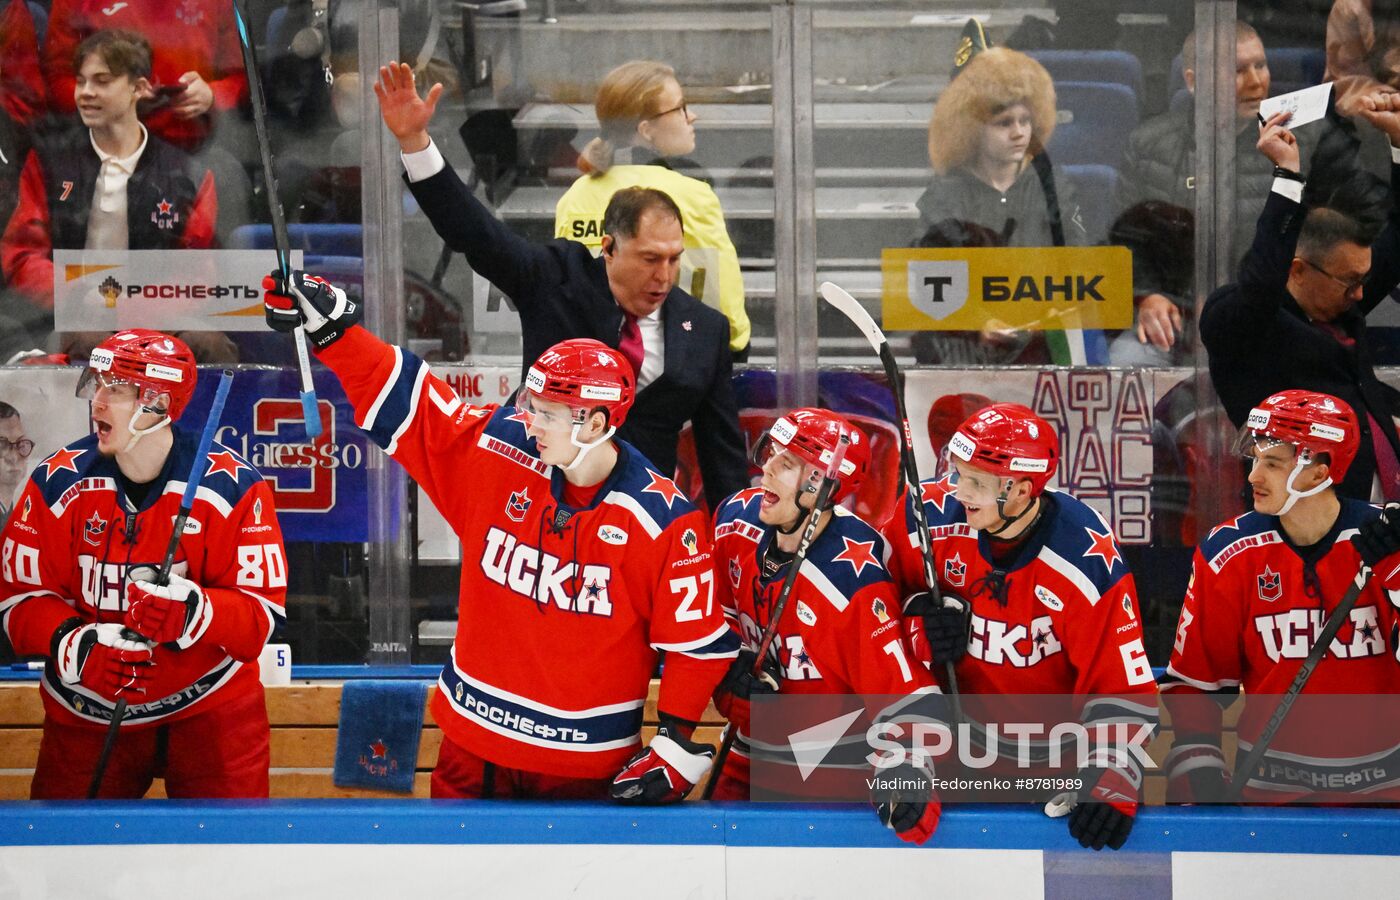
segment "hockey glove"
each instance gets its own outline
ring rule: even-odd
[[[755,695],[773,694],[778,692],[780,674],[775,661],[768,657],[757,676],[753,673],[756,651],[741,650],[717,688],[714,696],[716,708],[730,722],[732,727],[745,735],[750,735],[751,717],[751,697]]]
[[[51,652],[59,679],[68,685],[81,685],[109,702],[115,702],[120,699],[138,700],[143,697],[152,676],[152,648],[149,644],[123,637],[123,626],[115,623],[83,624],[80,618],[75,617],[67,620],[56,629],[51,644]]]
[[[188,649],[205,634],[213,618],[213,608],[202,589],[192,581],[172,573],[166,586],[157,583],[158,573],[154,567],[143,566],[131,569],[127,589],[126,627],[159,644],[173,644],[180,650]]]
[[[1400,507],[1388,505],[1380,513],[1378,517],[1361,525],[1357,533],[1351,539],[1364,562],[1373,569],[1387,590],[1400,590],[1400,558],[1385,565],[1386,560],[1400,552]]]
[[[628,804],[658,805],[681,801],[710,770],[715,752],[711,745],[690,741],[673,732],[663,723],[648,746],[637,753],[614,779],[610,792],[612,799]]]
[[[1099,851],[1106,846],[1114,850],[1120,849],[1126,841],[1132,828],[1138,805],[1138,789],[1121,770],[1088,768],[1080,771],[1080,778],[1087,784],[1098,778],[1093,786],[1081,792],[1081,799],[1067,818],[1070,833],[1082,846]]]
[[[971,614],[970,605],[965,599],[944,593],[941,604],[928,591],[911,595],[904,604],[905,635],[911,652],[916,659],[939,665],[958,662],[966,654],[969,641]]]
[[[263,279],[265,320],[273,330],[289,332],[303,324],[314,345],[321,349],[334,342],[353,325],[359,323],[363,312],[361,304],[349,298],[343,290],[318,277],[297,271],[290,274],[290,285],[283,285],[279,272],[274,272]]]
[[[871,800],[882,823],[893,830],[901,840],[920,845],[926,842],[936,830],[941,816],[941,802],[932,783],[931,773],[922,768],[906,764],[891,769],[876,772],[872,781]]]

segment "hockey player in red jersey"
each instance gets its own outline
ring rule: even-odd
[[[200,434],[175,424],[195,390],[195,359],[184,342],[156,331],[132,329],[115,334],[92,351],[77,394],[90,400],[93,433],[57,451],[36,468],[0,538],[0,606],[5,630],[18,656],[47,656],[42,682],[44,730],[30,795],[36,799],[84,797],[118,699],[129,701],[99,797],[143,797],[155,777],[164,777],[167,795],[182,798],[268,797],[269,727],[257,661],[264,645],[283,618],[287,576],[282,541],[270,490],[250,464],[216,441],[206,460],[195,460]],[[193,464],[206,466],[167,585],[155,584],[189,473]],[[123,626],[145,638],[135,641],[123,636]]]
[[[926,670],[906,659],[898,613],[898,597],[885,565],[885,541],[874,528],[836,503],[855,492],[867,472],[870,453],[867,437],[840,416],[825,410],[804,408],[779,417],[755,449],[755,460],[763,471],[761,486],[737,493],[718,509],[715,532],[715,576],[726,613],[735,620],[745,645],[716,694],[716,703],[738,734],[713,796],[717,799],[749,799],[749,701],[755,693],[817,694],[844,693],[899,695],[937,691]],[[942,806],[932,793],[925,802],[879,805],[880,816],[906,840],[922,844],[936,829]],[[759,675],[753,675],[755,656],[809,515],[821,517]],[[843,432],[850,440],[828,508],[813,509],[820,482]]]
[[[270,277],[265,302],[269,324],[284,331],[303,321],[322,361],[337,374],[356,410],[357,424],[407,470],[458,534],[463,548],[457,631],[451,659],[442,672],[431,710],[445,737],[431,781],[433,797],[616,798],[624,802],[661,803],[682,799],[709,768],[714,748],[689,740],[716,684],[738,651],[738,641],[714,598],[709,528],[702,514],[632,446],[613,437],[633,402],[635,379],[626,357],[595,340],[577,339],[557,343],[530,368],[517,406],[467,406],[410,351],[386,344],[358,325],[361,307],[324,281],[296,272],[289,287]],[[660,729],[647,748],[639,747],[643,708],[659,650],[667,652],[658,701]]]
[[[1068,494],[1046,489],[1059,463],[1059,442],[1053,427],[1024,406],[998,402],[966,419],[948,443],[952,471],[947,478],[922,482],[921,498],[931,534],[933,562],[944,604],[929,594],[912,505],[886,523],[885,533],[892,547],[891,569],[906,598],[903,608],[911,653],[940,675],[946,662],[955,663],[959,690],[966,695],[1090,695],[1072,711],[1086,726],[1108,721],[1154,726],[1157,715],[1156,688],[1144,648],[1134,582],[1110,528],[1096,511]],[[1069,817],[1069,832],[1085,846],[1120,848],[1130,832],[1140,796],[1142,765],[1119,747],[1097,748],[1083,774],[1084,797]]]
[[[1231,780],[1221,747],[1222,713],[1243,689],[1247,698],[1237,726],[1239,753],[1247,753],[1294,679],[1323,626],[1356,577],[1363,560],[1377,571],[1309,678],[1294,708],[1243,789],[1242,798],[1251,802],[1395,800],[1400,797],[1400,717],[1377,708],[1376,695],[1400,695],[1394,592],[1399,589],[1400,529],[1367,503],[1339,497],[1335,490],[1355,456],[1362,436],[1354,413],[1343,401],[1325,394],[1291,389],[1266,398],[1249,416],[1235,448],[1253,463],[1248,478],[1255,510],[1217,525],[1197,550],[1162,691],[1177,736],[1167,760],[1168,800],[1198,802],[1224,799]]]

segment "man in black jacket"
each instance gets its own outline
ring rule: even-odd
[[[1301,204],[1303,184],[1297,140],[1284,126],[1288,113],[1281,113],[1268,120],[1256,146],[1274,165],[1274,179],[1262,211],[1252,245],[1241,266],[1241,280],[1214,291],[1204,306],[1200,327],[1214,385],[1233,424],[1242,426],[1254,405],[1280,390],[1297,388],[1328,393],[1345,400],[1358,414],[1362,431],[1361,449],[1340,488],[1342,495],[1363,499],[1400,499],[1400,443],[1392,417],[1395,394],[1375,377],[1367,345],[1365,316],[1400,282],[1400,183],[1400,95],[1377,94],[1363,101],[1363,116],[1390,139],[1392,206],[1385,228],[1368,248],[1361,226],[1343,214],[1323,207],[1307,211]]]
[[[728,495],[749,486],[748,469],[732,386],[728,321],[675,285],[683,240],[681,213],[664,193],[643,189],[618,192],[606,215],[602,258],[595,258],[585,245],[564,239],[534,244],[511,232],[471,194],[431,141],[426,128],[443,90],[440,83],[419,98],[410,66],[393,63],[381,69],[375,88],[384,121],[401,145],[410,190],[444,242],[467,257],[469,265],[512,299],[521,316],[523,352],[522,375],[547,348],[564,339],[590,337],[623,351],[638,371],[639,390],[634,407],[619,432],[664,473],[675,473],[678,436],[686,420],[692,423],[706,499],[713,510]]]

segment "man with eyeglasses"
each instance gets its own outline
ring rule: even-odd
[[[1290,114],[1278,113],[1263,124],[1257,147],[1274,165],[1274,179],[1251,246],[1242,263],[1239,281],[1218,289],[1205,301],[1199,332],[1208,351],[1211,379],[1234,426],[1241,427],[1254,407],[1276,392],[1293,388],[1322,392],[1343,400],[1358,413],[1361,438],[1357,457],[1339,486],[1340,495],[1359,499],[1400,500],[1400,440],[1391,415],[1400,409],[1400,395],[1376,378],[1366,337],[1366,317],[1400,281],[1400,185],[1400,95],[1378,94],[1362,99],[1361,115],[1388,137],[1392,148],[1391,185],[1393,201],[1384,229],[1373,240],[1356,220],[1340,209],[1303,206],[1304,180],[1296,137],[1285,127]]]
[[[677,444],[686,421],[692,425],[705,496],[711,509],[748,484],[748,470],[733,388],[729,321],[676,285],[685,248],[685,219],[672,196],[655,188],[631,187],[614,193],[603,216],[602,257],[595,258],[587,246],[572,239],[533,243],[512,232],[472,195],[432,141],[427,129],[443,91],[440,83],[419,97],[410,66],[395,62],[383,67],[374,86],[384,123],[399,141],[407,185],[437,232],[452,249],[465,255],[470,266],[509,297],[521,315],[522,377],[547,349],[565,339],[592,338],[620,351],[637,374],[635,409],[619,433],[669,478],[676,474]]]
[[[11,404],[0,401],[0,529],[7,521],[15,497],[23,482],[27,459],[33,451],[34,442],[26,437],[18,410]]]

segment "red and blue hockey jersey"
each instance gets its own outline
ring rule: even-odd
[[[125,495],[115,459],[100,455],[92,435],[61,448],[36,467],[0,537],[0,610],[4,628],[18,656],[48,655],[54,629],[76,614],[86,622],[122,622],[125,613],[127,572],[135,566],[161,566],[198,444],[199,435],[173,425],[174,442],[160,473],[152,483],[138,510]],[[194,646],[180,651],[162,645],[154,648],[153,680],[145,702],[129,704],[122,728],[136,728],[186,717],[260,689],[257,658],[284,615],[287,567],[271,491],[258,472],[237,454],[215,442],[180,541],[173,570],[201,586],[214,610],[210,628]],[[63,684],[50,661],[42,678],[46,714],[62,721],[101,724],[111,720],[113,705],[79,685]]]
[[[1078,719],[1088,726],[1112,722],[1156,727],[1157,687],[1145,651],[1134,580],[1110,527],[1094,509],[1064,492],[1046,491],[1042,496],[1043,512],[1013,559],[1003,566],[994,565],[989,536],[967,525],[965,513],[947,478],[922,482],[921,497],[931,533],[931,547],[940,590],[967,600],[971,606],[970,647],[955,669],[966,712],[974,719],[985,709],[989,719],[1050,724]],[[892,516],[883,529],[892,549],[890,568],[905,597],[927,589],[912,506],[906,496],[903,514]]]
[[[1362,560],[1349,538],[1379,511],[1365,502],[1342,499],[1339,517],[1326,537],[1308,549],[1293,546],[1276,517],[1250,512],[1221,524],[1198,546],[1162,691],[1177,737],[1168,761],[1168,775],[1175,777],[1201,766],[1225,767],[1221,749],[1222,711],[1243,688],[1247,698],[1237,724],[1240,751],[1248,751],[1294,679],[1328,616],[1351,587]],[[1243,794],[1246,800],[1273,802],[1289,799],[1394,799],[1400,795],[1400,677],[1396,600],[1374,578],[1366,587],[1308,681]],[[1218,702],[1200,703],[1203,694]]]
[[[873,527],[842,507],[835,507],[831,518],[808,549],[768,651],[780,670],[780,694],[854,694],[902,697],[939,691],[927,670],[906,654],[898,594],[884,562],[887,555],[884,538]],[[771,571],[763,563],[777,532],[758,518],[762,489],[754,488],[735,494],[718,510],[715,523],[715,564],[722,602],[748,649],[756,650],[767,627],[791,561]],[[739,733],[723,777],[748,784],[750,735]],[[757,708],[754,714],[766,761],[790,765],[787,746],[768,741]],[[863,761],[870,748],[861,739],[847,755]],[[792,786],[809,781],[805,774],[791,777]],[[769,770],[769,777],[782,785],[783,779]]]
[[[512,407],[468,406],[417,357],[356,326],[318,355],[339,377],[356,410],[357,424],[407,470],[461,539],[463,557],[456,638],[432,705],[433,716],[448,738],[479,756],[505,766],[570,777],[601,778],[615,774],[639,745],[643,708],[659,650],[668,652],[657,708],[680,719],[699,721],[713,689],[738,650],[738,641],[716,601],[708,523],[675,485],[627,443],[618,441],[619,461],[586,509],[563,503],[564,474],[541,461],[519,415]]]

